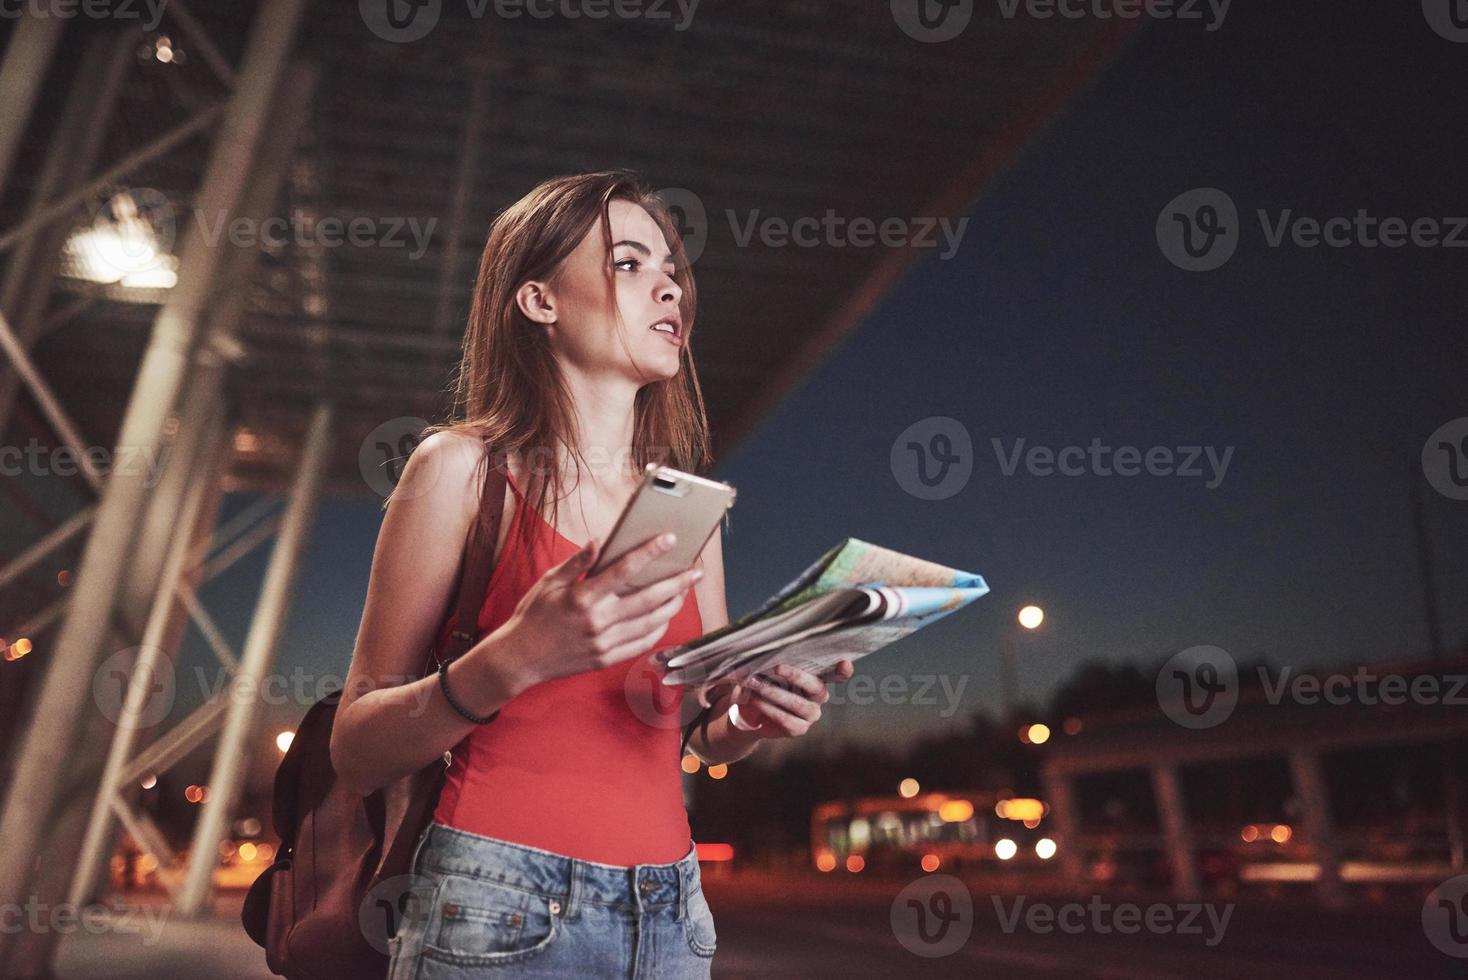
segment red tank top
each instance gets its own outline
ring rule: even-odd
[[[675,862],[689,852],[690,832],[682,797],[679,714],[683,691],[656,683],[662,672],[649,660],[657,650],[698,638],[703,628],[693,588],[653,649],[613,667],[550,680],[528,688],[503,706],[497,719],[474,729],[455,749],[434,819],[449,826],[590,861],[616,865]],[[526,591],[550,568],[579,551],[578,546],[558,533],[529,505],[512,479],[509,484],[517,499],[514,517],[477,621],[482,632],[496,629],[509,618]],[[528,519],[536,521],[529,547],[521,539],[519,524]],[[441,640],[453,625],[446,622]]]

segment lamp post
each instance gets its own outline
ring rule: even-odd
[[[1015,640],[1016,632],[1011,628],[1002,632],[1000,640],[1001,666],[1001,694],[1003,702],[1003,711],[1006,724],[1013,721],[1018,694],[1017,687],[1017,660],[1015,648]],[[1031,604],[1020,609],[1017,615],[1018,625],[1027,632],[1036,629],[1044,622],[1044,612],[1041,607]]]

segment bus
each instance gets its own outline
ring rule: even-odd
[[[1047,805],[1039,799],[1012,797],[988,791],[922,792],[909,796],[877,796],[825,802],[813,808],[811,820],[811,860],[821,872],[879,870],[902,873],[984,867],[1042,865],[1055,857],[1058,843],[1046,833]]]

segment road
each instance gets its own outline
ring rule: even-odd
[[[1023,895],[1009,881],[999,899],[972,877],[945,891],[947,905],[934,897],[902,892],[909,881],[845,874],[743,872],[728,878],[706,870],[704,885],[716,918],[719,950],[713,965],[718,980],[1002,977],[1006,980],[1105,978],[1109,980],[1238,980],[1345,980],[1410,977],[1420,980],[1468,976],[1468,960],[1449,957],[1431,945],[1420,921],[1421,897],[1408,896],[1342,913],[1327,913],[1308,905],[1241,901],[1230,909],[1222,902],[1193,915],[1162,898]],[[63,980],[193,980],[200,978],[268,979],[262,955],[237,925],[240,893],[222,892],[215,900],[215,917],[194,923],[164,919],[158,933],[114,930],[72,937],[62,948],[57,976]],[[920,934],[909,897],[930,913]],[[1154,929],[1146,929],[1145,911],[1130,912],[1124,901],[1151,912]]]

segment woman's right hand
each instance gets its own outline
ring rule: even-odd
[[[662,636],[669,622],[682,605],[687,590],[703,576],[701,569],[693,568],[666,577],[623,595],[618,595],[647,563],[669,550],[677,539],[668,531],[666,544],[659,538],[649,539],[594,576],[581,578],[595,563],[600,546],[595,537],[574,555],[550,569],[524,594],[510,618],[481,643],[493,638],[495,648],[510,661],[499,665],[502,675],[511,678],[513,689],[521,690],[547,680],[606,668],[649,651]]]

